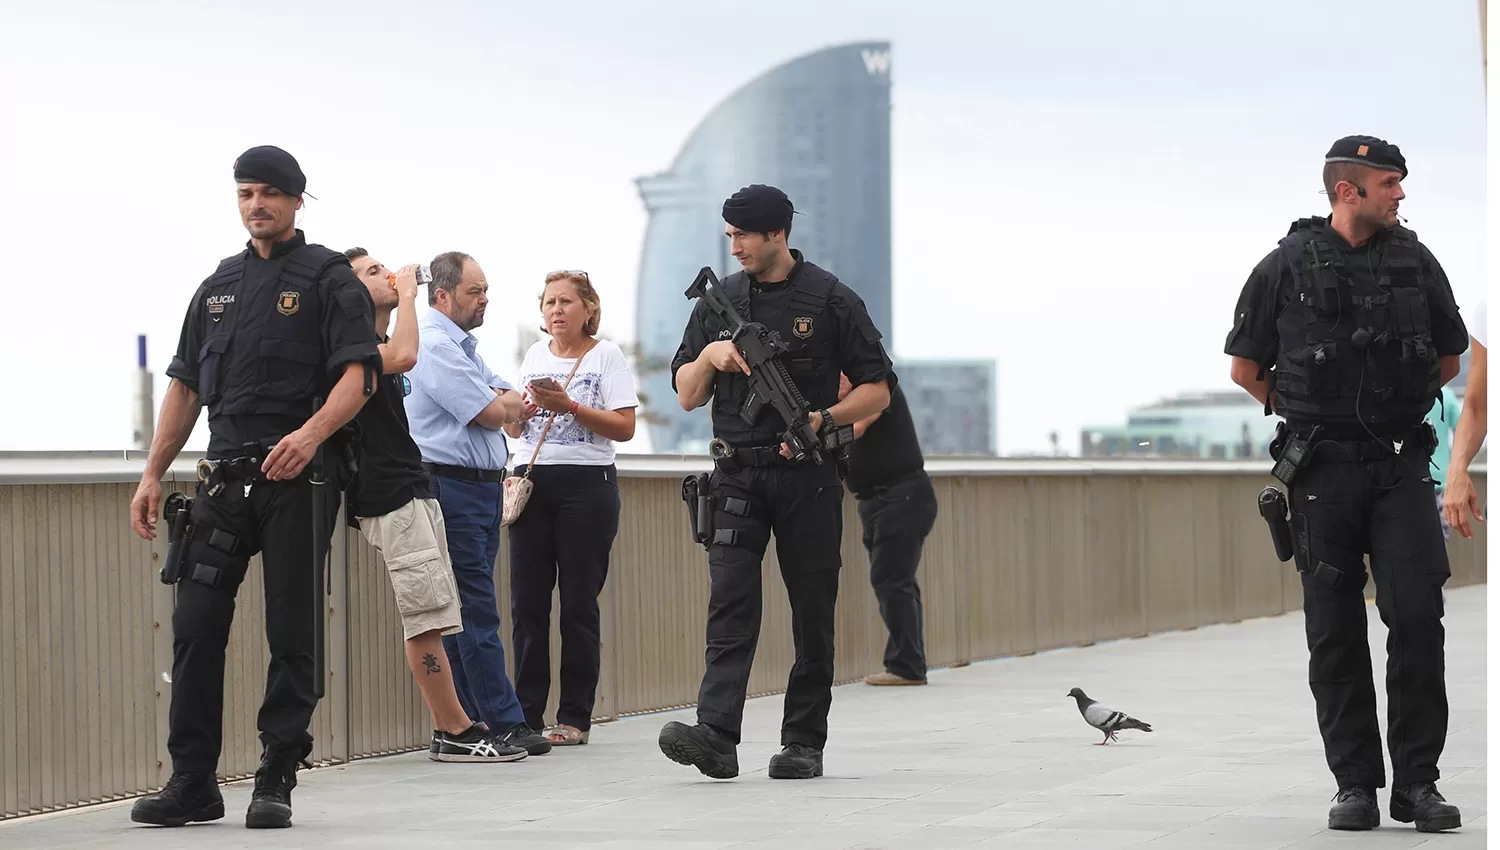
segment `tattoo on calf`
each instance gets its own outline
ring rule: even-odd
[[[442,668],[439,665],[436,658],[432,653],[428,653],[422,658],[423,663],[426,667],[426,672],[430,675],[441,671]]]

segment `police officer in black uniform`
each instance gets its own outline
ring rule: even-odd
[[[247,150],[233,164],[242,220],[251,237],[244,251],[226,258],[200,286],[188,308],[145,472],[131,506],[132,523],[139,536],[153,540],[162,478],[190,435],[201,407],[207,407],[210,439],[181,547],[180,577],[170,559],[163,580],[176,580],[169,747],[174,773],[163,790],[134,804],[132,821],[172,826],[224,817],[224,803],[215,779],[221,747],[225,653],[238,590],[253,554],[262,555],[270,663],[258,724],[264,749],[245,823],[249,828],[290,827],[290,792],[296,784],[295,771],[313,749],[308,727],[317,700],[314,676],[314,618],[323,616],[316,592],[314,542],[326,553],[343,489],[352,470],[336,461],[348,454],[340,431],[371,395],[382,366],[372,300],[342,253],[307,241],[293,220],[307,181],[294,157],[277,147],[263,146]]]
[[[1252,272],[1240,295],[1227,345],[1234,380],[1284,420],[1270,448],[1289,503],[1290,548],[1303,584],[1310,682],[1327,761],[1339,787],[1329,815],[1330,829],[1370,830],[1380,823],[1376,789],[1386,786],[1366,624],[1364,554],[1369,553],[1378,611],[1388,630],[1386,686],[1390,708],[1388,738],[1394,774],[1389,814],[1426,832],[1457,828],[1461,815],[1435,788],[1449,719],[1444,677],[1443,586],[1450,573],[1429,467],[1436,436],[1423,420],[1444,384],[1456,375],[1468,337],[1445,273],[1432,253],[1397,218],[1407,166],[1397,146],[1370,136],[1348,136],[1335,142],[1325,158],[1324,184],[1332,205],[1332,216],[1301,219]],[[1289,513],[1280,505],[1266,515],[1275,528]]]
[[[738,775],[737,754],[746,689],[762,618],[761,563],[773,530],[782,576],[790,599],[796,659],[788,680],[781,737],[783,749],[770,760],[772,778],[808,778],[822,774],[834,668],[834,613],[841,559],[843,485],[836,462],[792,461],[781,439],[787,426],[768,404],[752,426],[738,415],[748,395],[748,369],[722,322],[700,301],[692,313],[672,365],[673,385],[684,410],[693,410],[711,401],[714,435],[732,450],[716,464],[710,483],[715,534],[708,548],[711,586],[707,630],[706,671],[700,687],[696,727],[670,721],[661,732],[658,744],[668,757],[718,779]],[[723,291],[746,321],[761,322],[790,345],[782,360],[811,409],[809,423],[816,433],[862,419],[885,408],[897,377],[862,300],[846,285],[787,246],[794,209],[781,190],[756,183],[735,193],[723,206],[726,234],[743,269],[723,280]],[[838,398],[840,372],[848,375],[854,388],[841,402]]]
[[[888,409],[854,424],[855,441],[850,452],[847,485],[855,497],[863,531],[861,539],[869,554],[871,584],[889,635],[883,657],[884,671],[864,677],[866,684],[881,686],[922,685],[927,679],[922,602],[917,575],[925,539],[933,528],[938,509],[935,491],[927,473],[916,429],[903,390],[893,388]],[[848,391],[848,379],[842,379],[841,394]]]

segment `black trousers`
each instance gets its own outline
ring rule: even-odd
[[[554,587],[558,588],[561,653],[558,722],[586,731],[590,728],[600,673],[601,626],[598,598],[606,580],[621,507],[616,468],[612,465],[540,465],[531,469],[532,494],[523,512],[510,527],[510,586],[515,662],[514,687],[527,723],[534,729],[545,728],[543,713],[550,693],[550,617]],[[525,475],[525,465],[515,473]]]
[[[706,637],[706,671],[699,690],[698,720],[721,729],[738,744],[747,687],[762,620],[762,561],[773,530],[780,569],[790,600],[795,660],[788,679],[781,736],[782,745],[801,743],[821,749],[825,745],[834,671],[834,616],[841,557],[843,487],[832,467],[814,467],[810,465],[747,467],[731,473],[716,470],[710,477],[714,528],[733,532],[733,542],[711,542],[708,552],[711,584]]]
[[[338,515],[341,482],[330,470],[321,518],[313,517],[313,486],[306,478],[254,484],[247,497],[242,484],[230,483],[216,496],[208,496],[200,483],[190,517],[195,532],[183,551],[184,577],[178,582],[172,622],[174,642],[168,745],[175,771],[215,772],[221,752],[225,653],[236,605],[236,595],[253,554],[262,554],[266,632],[270,653],[265,692],[257,722],[262,744],[272,750],[290,750],[305,758],[313,744],[308,728],[315,706],[313,643],[314,620],[324,609],[314,598],[314,532],[330,541]],[[213,528],[234,537],[233,545],[221,535],[212,541]]]
[[[937,515],[937,501],[931,481],[925,472],[920,472],[880,489],[857,502],[857,507],[863,530],[862,541],[869,554],[871,582],[888,635],[883,662],[886,671],[909,680],[925,680],[927,671],[924,643],[922,601],[916,577],[926,536],[931,532]]]
[[[1303,586],[1310,683],[1329,768],[1339,783],[1384,787],[1386,783],[1367,630],[1364,553],[1368,553],[1379,615],[1388,630],[1386,676],[1388,707],[1387,739],[1396,787],[1439,779],[1437,764],[1447,735],[1448,711],[1444,674],[1443,586],[1451,573],[1439,520],[1433,510],[1434,484],[1428,473],[1430,452],[1408,444],[1402,454],[1359,460],[1339,444],[1323,443],[1289,489],[1291,521]],[[1335,585],[1313,573],[1320,562],[1344,572]]]

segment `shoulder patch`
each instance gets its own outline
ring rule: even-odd
[[[372,298],[362,284],[355,286],[343,286],[335,291],[334,298],[347,318],[351,320],[369,319],[372,323],[372,329],[374,312]]]

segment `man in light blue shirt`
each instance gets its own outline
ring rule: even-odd
[[[1446,479],[1449,465],[1453,433],[1460,416],[1460,409],[1453,391],[1446,385],[1441,388],[1441,397],[1437,399],[1426,417],[1426,421],[1432,424],[1437,433],[1437,445],[1432,454],[1432,476],[1439,482],[1435,490],[1437,509],[1440,517],[1444,538],[1448,539],[1452,533],[1443,506],[1445,488],[1443,483]]]
[[[513,387],[490,370],[477,353],[477,341],[470,331],[482,324],[487,303],[487,282],[479,265],[465,253],[451,252],[438,255],[430,265],[429,308],[421,323],[418,362],[409,374],[411,385],[405,404],[413,440],[417,443],[443,515],[447,545],[460,594],[463,631],[442,638],[461,705],[469,716],[479,718],[508,744],[525,748],[532,756],[549,752],[552,743],[525,724],[523,713],[507,673],[504,650],[498,632],[499,622],[494,576],[501,535],[502,480],[509,453],[501,425],[522,415],[522,404]]]

